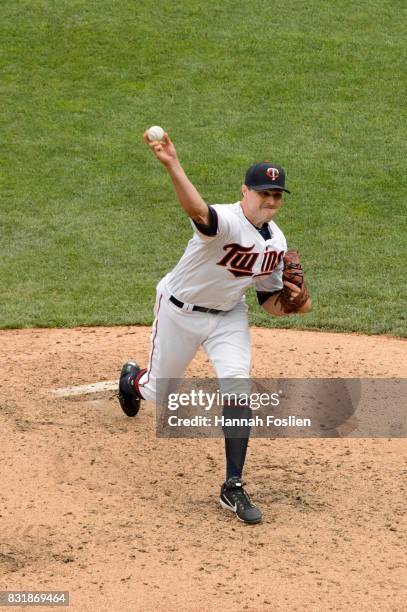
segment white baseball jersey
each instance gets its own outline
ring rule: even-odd
[[[138,382],[139,390],[145,400],[156,401],[158,379],[176,379],[181,377],[200,346],[205,350],[216,371],[217,377],[221,380],[240,378],[249,379],[251,362],[250,337],[248,322],[248,310],[244,297],[245,290],[252,285],[257,291],[266,293],[280,290],[282,286],[282,259],[287,247],[284,235],[273,221],[261,228],[266,240],[244,215],[241,205],[238,201],[234,204],[210,206],[217,216],[217,230],[215,235],[207,236],[192,222],[194,234],[177,266],[158,283],[154,321],[151,336],[151,348],[148,368]],[[218,314],[193,311],[192,305],[224,311]],[[184,305],[174,304],[171,300],[172,296]]]
[[[271,292],[279,290],[283,287],[282,281],[283,255],[287,249],[286,236],[272,220],[268,225],[270,236],[266,241],[256,227],[246,218],[239,202],[232,204],[214,205],[210,207],[216,212],[218,223],[216,236],[209,236],[201,233],[192,220],[195,232],[179,262],[165,278],[169,293],[182,302],[209,308],[228,311],[234,308],[240,301],[244,300],[244,294],[247,288],[253,285],[258,292]]]

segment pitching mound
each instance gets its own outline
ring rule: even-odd
[[[0,385],[1,461],[0,512],[0,590],[69,590],[71,611],[213,611],[221,609],[258,611],[406,610],[407,598],[405,574],[407,443],[401,439],[251,439],[245,473],[249,491],[265,514],[262,525],[245,526],[216,503],[224,475],[223,440],[156,439],[154,407],[145,402],[137,419],[125,418],[112,394],[122,362],[131,357],[147,362],[150,329],[138,327],[0,331],[2,372]],[[395,338],[252,328],[254,377],[407,377],[406,341]],[[211,377],[214,373],[204,353],[198,354],[188,374]],[[51,392],[64,388],[60,395]]]

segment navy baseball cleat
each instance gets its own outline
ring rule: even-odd
[[[249,496],[243,488],[244,482],[238,477],[231,477],[221,486],[220,500],[219,500],[222,507],[231,511],[235,512],[239,520],[247,523],[254,524],[260,522],[262,518],[262,515],[260,509],[252,503]]]
[[[123,366],[120,375],[119,386],[117,395],[121,408],[128,417],[132,417],[136,416],[140,408],[141,399],[134,388],[133,383],[141,369],[136,362],[126,362]]]

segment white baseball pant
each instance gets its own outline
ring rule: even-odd
[[[139,379],[138,386],[144,399],[156,402],[157,379],[182,378],[187,367],[195,355],[199,347],[203,347],[215,369],[218,379],[249,378],[251,363],[251,348],[248,321],[248,308],[245,302],[241,302],[230,311],[220,314],[204,313],[182,309],[169,301],[170,295],[164,277],[157,286],[157,296],[154,310],[155,318],[152,328],[150,354],[147,372]]]

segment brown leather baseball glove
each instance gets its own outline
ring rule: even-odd
[[[292,293],[290,288],[284,286],[279,295],[278,300],[280,302],[283,312],[287,314],[296,312],[305,304],[309,297],[300,260],[298,251],[291,249],[286,252],[283,259],[284,264],[282,280],[291,282],[301,289],[301,291],[296,297],[292,297]]]

